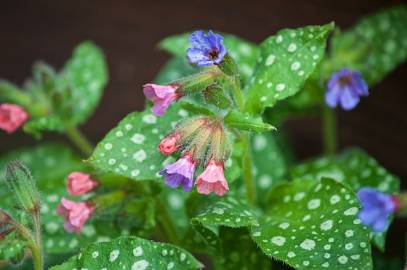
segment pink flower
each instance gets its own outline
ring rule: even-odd
[[[79,172],[72,172],[68,177],[68,185],[67,189],[69,194],[74,195],[81,195],[91,191],[92,190],[98,185],[98,183],[92,179],[90,175],[85,173]]]
[[[28,114],[24,109],[19,106],[12,104],[0,104],[0,129],[1,129],[5,130],[8,134],[12,133],[17,130],[20,126],[26,122],[28,118]]]
[[[208,164],[204,171],[198,177],[196,182],[197,188],[198,193],[204,194],[208,194],[214,192],[219,196],[221,196],[228,191],[228,184],[224,176],[223,162],[216,162],[212,160]]]
[[[162,116],[170,105],[172,103],[178,99],[182,95],[180,93],[176,93],[176,91],[180,86],[176,84],[167,85],[161,86],[163,85],[152,84],[150,83],[143,86],[143,92],[147,99],[151,100],[154,104],[153,109],[152,107],[152,112],[158,116]]]
[[[83,227],[86,222],[90,217],[94,211],[95,207],[85,202],[75,202],[62,198],[60,204],[57,209],[57,214],[64,216],[65,220],[64,227],[66,231],[71,232],[75,232],[80,233]]]
[[[158,146],[158,150],[164,154],[166,155],[170,155],[177,150],[179,146],[177,143],[181,136],[178,134],[173,134],[163,139]]]

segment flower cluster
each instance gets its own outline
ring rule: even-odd
[[[28,120],[29,116],[27,112],[21,107],[17,105],[13,104],[9,104],[5,103],[6,104],[0,104],[0,129],[4,130],[9,134],[14,132]]]
[[[65,198],[62,198],[57,210],[58,214],[63,216],[65,220],[64,227],[68,232],[75,232],[80,233],[83,227],[86,222],[91,216],[95,209],[95,206],[88,202],[76,202],[69,200]],[[68,177],[67,190],[70,195],[77,196],[85,194],[91,191],[98,186],[98,182],[92,179],[90,175],[85,173],[79,172],[72,172]]]

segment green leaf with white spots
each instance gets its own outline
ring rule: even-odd
[[[241,77],[245,84],[252,74],[259,51],[258,47],[254,44],[241,38],[228,34],[224,34],[224,44],[229,54],[231,55],[238,65]],[[185,33],[187,34],[176,35],[168,37],[161,41],[159,45],[160,48],[180,58],[185,59],[187,50],[190,46],[188,39],[189,39],[190,33]]]
[[[80,254],[70,259],[67,263],[52,267],[50,270],[72,270],[73,268],[82,269],[123,269],[142,270],[147,269],[166,270],[175,269],[180,270],[199,269],[204,266],[198,261],[188,252],[180,248],[170,244],[155,242],[136,237],[120,237],[110,242],[94,244],[90,245],[82,250]]]
[[[41,214],[43,226],[43,236],[45,252],[48,254],[55,253],[64,253],[76,251],[82,244],[97,240],[96,232],[91,221],[85,226],[82,235],[70,234],[66,233],[63,228],[63,218],[56,215],[56,209],[60,201],[61,197],[70,197],[66,191],[66,176],[73,171],[86,171],[86,168],[79,158],[70,149],[63,145],[55,144],[44,144],[29,148],[24,148],[1,156],[0,161],[0,198],[2,198],[0,207],[11,213],[14,218],[20,220],[24,223],[28,222],[28,218],[15,208],[15,201],[13,195],[5,185],[4,176],[5,165],[12,160],[21,160],[30,169],[39,189],[41,196]],[[0,259],[11,259],[12,256],[17,255],[21,252],[24,246],[23,241],[13,235],[8,235],[4,241],[0,241]]]
[[[173,104],[162,117],[157,117],[151,113],[149,108],[142,112],[135,112],[128,115],[114,129],[113,128],[97,146],[89,161],[95,167],[106,172],[113,172],[118,175],[124,176],[134,180],[153,180],[162,178],[158,173],[166,163],[174,161],[176,159],[164,155],[156,149],[162,138],[169,133],[182,118],[188,116],[188,112],[179,108],[177,104]]]
[[[309,180],[312,179],[320,179],[324,177],[328,177],[349,186],[356,192],[363,187],[372,187],[389,194],[395,193],[400,190],[400,182],[398,178],[390,173],[375,160],[363,151],[359,149],[351,149],[346,151],[342,154],[331,158],[324,157],[311,161],[300,164],[290,169],[290,173],[293,179]],[[384,250],[386,231],[374,235],[374,242],[380,249]],[[392,218],[388,220],[391,222]]]
[[[104,88],[108,80],[107,67],[104,56],[100,49],[90,42],[85,42],[78,45],[75,49],[72,57],[65,65],[61,72],[53,77],[49,76],[48,86],[36,76],[37,81],[31,81],[27,87],[27,91],[31,96],[35,105],[36,100],[42,101],[46,107],[45,113],[37,116],[31,117],[24,127],[25,131],[35,134],[39,134],[45,130],[49,130],[62,132],[68,126],[80,124],[87,120],[96,108],[102,96]],[[48,87],[50,83],[52,88]]]
[[[270,194],[268,205],[268,218],[261,221],[259,226],[253,226],[251,234],[253,238],[265,254],[274,258],[280,260],[297,269],[330,269],[334,270],[351,269],[367,270],[372,269],[372,263],[369,240],[370,230],[361,223],[356,217],[360,207],[358,200],[354,192],[341,184],[331,179],[325,178],[319,181],[310,180],[306,181],[300,180],[278,186]]]
[[[335,68],[349,67],[360,71],[368,84],[372,85],[380,81],[390,72],[407,59],[407,5],[401,5],[386,9],[374,14],[364,17],[352,28],[344,32],[334,36],[332,50],[332,62],[336,64]]]
[[[328,36],[333,28],[333,24],[328,24],[323,26],[311,26],[295,29],[285,29],[278,32],[277,35],[269,37],[260,46],[260,57],[252,77],[246,88],[248,92],[247,99],[246,110],[251,113],[262,113],[265,108],[274,106],[277,102],[293,95],[299,91],[307,79],[315,70],[324,55]]]

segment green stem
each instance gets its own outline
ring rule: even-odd
[[[238,106],[240,111],[243,112],[244,110],[245,103],[243,95],[241,89],[240,84],[240,80],[238,76],[234,76],[233,79],[233,85],[232,89],[233,91],[233,95]]]
[[[323,135],[324,147],[324,151],[326,155],[333,155],[336,153],[337,149],[337,127],[335,111],[332,109],[324,105],[323,108],[322,114],[323,120]]]
[[[162,227],[164,232],[171,243],[176,244],[176,245],[180,243],[180,240],[177,233],[175,226],[172,221],[167,211],[166,207],[158,197],[156,201],[156,202],[158,214],[158,221]]]
[[[252,154],[251,151],[250,136],[251,135],[247,134],[243,136],[244,144],[244,152],[242,161],[243,175],[245,185],[246,189],[246,194],[248,202],[251,206],[255,206],[256,198],[256,188],[253,176],[252,168],[253,168]]]
[[[36,263],[42,268],[37,268],[39,269],[43,269],[43,264],[42,247],[41,228],[41,223],[40,210],[38,209],[34,214],[33,216],[34,230],[36,244],[37,248],[35,252],[37,252],[39,253],[35,255],[39,258],[36,258],[37,262]],[[33,254],[33,258],[34,260],[34,256]]]
[[[67,127],[66,130],[66,134],[67,136],[78,149],[87,157],[91,155],[93,151],[93,146],[89,141],[77,128],[78,127]]]

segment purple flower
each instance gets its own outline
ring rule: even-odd
[[[380,232],[385,230],[387,226],[387,220],[389,216],[397,209],[397,204],[394,196],[388,195],[381,192],[373,188],[363,188],[358,191],[357,195],[362,205],[362,208],[359,213],[358,216],[362,223],[368,226],[371,226],[375,232]]]
[[[207,66],[220,64],[227,52],[223,44],[223,37],[210,31],[206,34],[202,31],[195,31],[190,35],[189,41],[192,47],[187,50],[187,56],[190,62],[199,66]]]
[[[334,108],[338,106],[339,103],[343,110],[350,110],[354,108],[359,102],[361,96],[368,96],[368,87],[366,83],[363,79],[360,73],[347,68],[343,68],[337,72],[332,75],[327,85],[327,90],[325,94],[325,101],[329,107]]]
[[[196,166],[196,162],[192,158],[191,154],[187,153],[184,156],[174,163],[166,166],[163,170],[160,171],[160,175],[165,176],[165,181],[168,186],[175,188],[182,185],[185,192],[190,191],[193,185],[193,178]]]
[[[181,97],[181,94],[176,92],[180,86],[176,84],[166,85],[160,85],[149,83],[143,86],[143,92],[147,99],[151,100],[154,104],[152,108],[153,113],[158,116],[162,116],[171,104]]]

